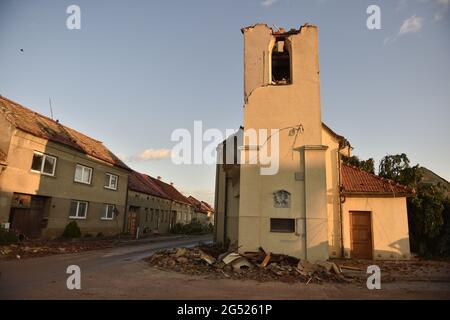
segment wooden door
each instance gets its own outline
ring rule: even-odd
[[[373,248],[372,243],[371,212],[350,212],[350,225],[351,247],[351,258],[360,259],[373,259],[372,252]]]
[[[42,228],[42,224],[44,212],[46,198],[42,197],[33,196],[31,199],[30,208],[12,208],[10,222],[11,220],[11,229],[18,234],[23,235],[28,238],[38,238],[41,236]]]
[[[127,223],[128,221],[127,228],[128,233],[134,236],[136,235],[137,229],[138,212],[139,208],[137,207],[130,206],[128,213],[128,216]]]

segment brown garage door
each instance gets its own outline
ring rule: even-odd
[[[351,246],[351,257],[358,259],[372,259],[372,242],[371,219],[371,212],[350,212],[350,224]]]
[[[11,229],[17,233],[29,238],[39,238],[41,234],[45,205],[47,198],[43,197],[35,196],[30,196],[31,199],[29,208],[11,208],[10,223],[11,221]]]

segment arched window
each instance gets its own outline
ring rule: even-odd
[[[286,42],[284,38],[277,38],[274,46],[272,50],[272,84],[291,84],[291,66],[289,50],[287,49]]]

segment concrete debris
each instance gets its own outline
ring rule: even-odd
[[[211,265],[215,263],[216,259],[213,257],[200,250],[201,259],[207,262],[207,263]]]
[[[307,261],[300,261],[297,258],[281,254],[267,253],[261,248],[256,252],[246,252],[241,254],[235,251],[225,250],[217,246],[211,245],[203,245],[195,248],[171,249],[169,249],[158,252],[145,260],[151,265],[163,269],[195,275],[205,275],[209,278],[214,277],[220,278],[243,279],[262,281],[273,281],[311,283],[320,283],[325,281],[334,282],[360,282],[360,278],[354,278],[343,273],[335,263],[327,261],[320,261],[316,263],[311,263]]]
[[[184,256],[187,252],[187,249],[185,248],[179,248],[178,250],[177,248],[176,257],[180,257]]]
[[[237,259],[241,258],[242,256],[237,253],[232,252],[232,253],[227,254],[222,260],[227,265],[231,263]]]
[[[233,261],[232,265],[235,272],[241,272],[241,271],[250,269],[254,266],[244,257],[239,257],[239,258]]]

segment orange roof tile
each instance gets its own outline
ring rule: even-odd
[[[342,176],[342,185],[344,194],[361,194],[368,195],[366,194],[381,195],[404,196],[408,196],[414,193],[413,189],[397,183],[394,181],[380,177],[353,166],[343,163],[341,168]]]
[[[156,184],[150,176],[134,171],[129,174],[128,186],[130,190],[139,192],[163,198],[170,199],[169,196],[165,194],[163,190]]]
[[[190,201],[177,190],[173,185],[169,184],[166,183],[158,179],[151,177],[150,177],[154,183],[156,183],[169,198],[180,203],[191,205]]]
[[[125,164],[99,141],[89,137],[75,130],[61,124],[45,116],[35,112],[15,102],[4,97],[0,96],[0,112],[5,118],[9,122],[18,129],[38,137],[67,146],[93,157],[124,169],[130,170],[128,166]]]

